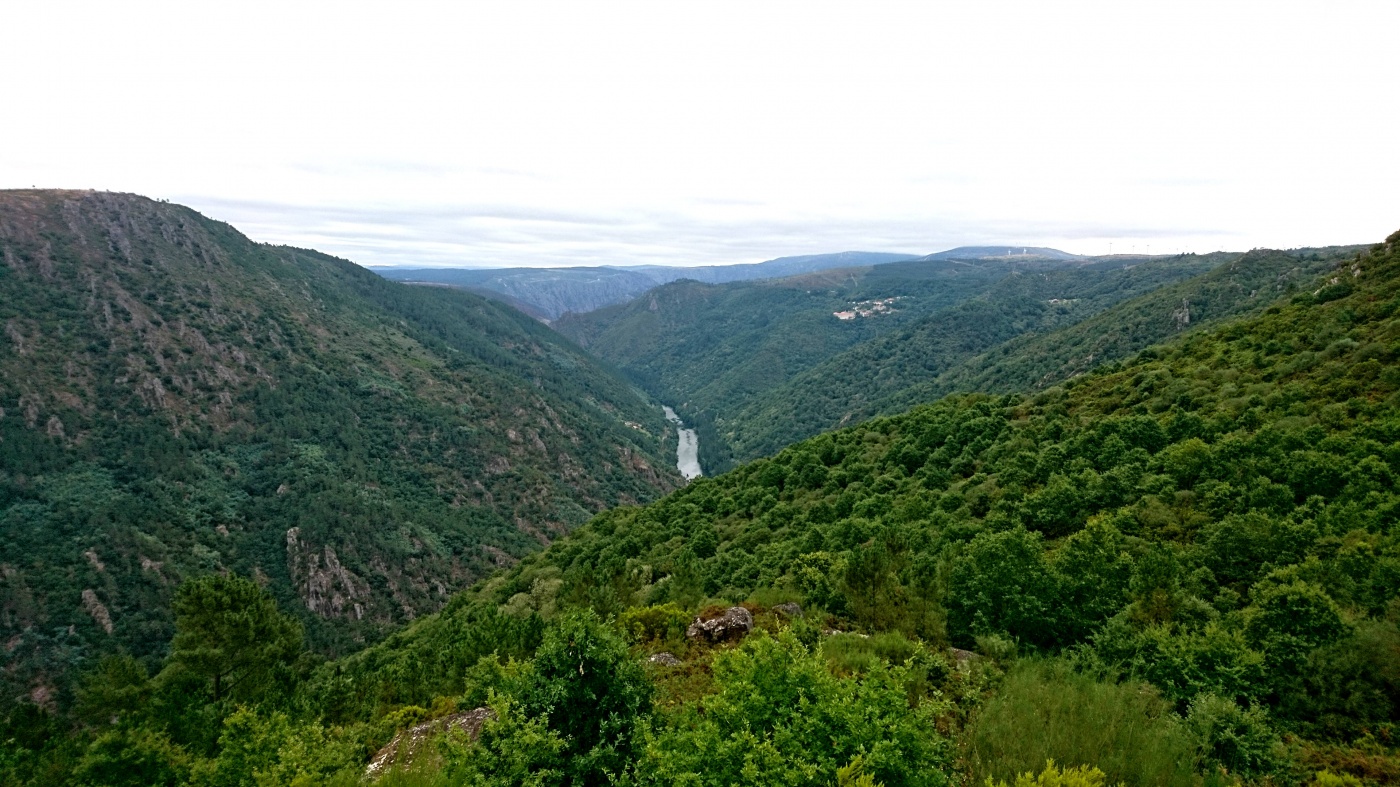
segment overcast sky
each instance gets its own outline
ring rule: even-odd
[[[0,4],[0,188],[65,187],[133,192],[187,204],[262,241],[313,247],[366,264],[474,266],[753,262],[784,255],[853,250],[928,252],[969,244],[1044,245],[1081,253],[1234,249],[1373,242],[1400,228],[1400,3],[793,3],[346,3],[65,3],[49,1]]]

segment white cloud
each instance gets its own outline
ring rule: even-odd
[[[0,30],[21,31],[0,48],[7,120],[0,127],[0,187],[63,186],[132,191],[185,202],[262,240],[312,246],[368,264],[524,265],[751,262],[780,255],[856,249],[926,252],[964,243],[1007,242],[1101,253],[1110,241],[1169,251],[1374,241],[1400,226],[1400,150],[1392,142],[1399,67],[1390,40],[1400,18],[1396,3],[767,4],[713,3],[308,4],[11,4],[0,9]]]

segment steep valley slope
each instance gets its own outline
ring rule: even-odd
[[[0,628],[6,688],[44,699],[70,666],[114,649],[156,659],[170,639],[170,595],[183,578],[224,569],[255,578],[303,619],[313,644],[331,654],[356,646],[441,605],[453,591],[537,548],[607,507],[650,500],[682,483],[673,462],[675,439],[658,406],[540,323],[506,306],[464,292],[393,284],[351,263],[309,250],[261,245],[188,209],[131,195],[92,192],[12,191],[0,193]]]
[[[799,439],[877,415],[891,415],[955,392],[1009,393],[1044,389],[1103,364],[1119,360],[1170,337],[1267,306],[1359,250],[1359,246],[1286,251],[1262,250],[1156,260],[1121,269],[1083,268],[1009,277],[978,297],[839,354],[748,401],[717,425],[716,432],[740,462],[766,456]]]
[[[710,285],[682,281],[660,287],[627,304],[560,319],[555,328],[632,377],[642,387],[676,407],[700,432],[702,466],[713,473],[776,451],[795,441],[851,421],[869,402],[925,380],[1022,334],[1046,332],[1084,319],[1119,302],[1202,273],[1236,255],[1185,256],[1171,258],[1057,259],[1045,256],[968,261],[933,257],[754,283]]]

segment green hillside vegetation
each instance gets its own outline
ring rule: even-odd
[[[224,570],[255,578],[306,628],[307,642],[322,653],[346,653],[443,604],[453,592],[611,506],[649,500],[679,484],[660,409],[547,328],[509,308],[466,293],[393,284],[352,264],[313,251],[261,245],[186,208],[127,195],[29,191],[0,193],[0,578],[1,706],[21,698],[54,709],[73,701],[65,677],[119,650],[154,668],[172,636],[171,594],[187,578]]]
[[[739,461],[766,456],[797,440],[878,415],[890,415],[955,392],[1004,393],[1045,389],[1106,361],[1120,360],[1176,334],[1263,307],[1359,250],[1356,246],[1277,252],[1224,253],[1154,261],[1102,275],[1092,268],[1023,275],[1004,280],[975,299],[930,316],[910,326],[845,351],[761,395],[723,421],[718,431]],[[1192,273],[1200,274],[1183,282],[1178,279]]]
[[[1155,291],[1050,334],[1021,336],[982,356],[965,361],[934,380],[915,385],[881,404],[878,411],[886,415],[955,391],[1010,392],[1044,389],[1087,371],[1099,363],[1125,359],[1146,347],[1176,335],[1263,309],[1277,299],[1310,284],[1317,276],[1366,249],[1362,245],[1281,251],[1261,249],[1240,256],[1230,255],[1211,272]]]
[[[652,395],[675,408],[700,435],[700,460],[707,473],[730,467],[727,448],[714,429],[715,414],[783,383],[794,375],[850,347],[894,329],[919,315],[959,301],[990,285],[1005,272],[964,264],[895,264],[845,269],[757,282],[709,284],[686,280],[660,286],[633,301],[581,315],[566,315],[553,325],[558,331],[616,367]],[[851,321],[838,321],[832,313],[850,308],[853,303],[900,296],[891,312]]]
[[[1193,333],[1030,395],[960,395],[803,442],[721,476],[701,479],[647,506],[614,508],[377,645],[322,666],[293,656],[294,637],[265,602],[242,604],[273,648],[239,648],[222,598],[258,593],[238,578],[205,579],[182,594],[173,652],[157,675],[118,658],[87,674],[74,722],[26,706],[11,714],[4,757],[9,783],[271,784],[360,783],[369,755],[401,728],[463,708],[492,707],[478,742],[454,735],[378,781],[386,785],[509,784],[984,784],[1384,784],[1400,779],[1400,627],[1400,232],[1259,314]],[[688,621],[738,602],[754,612],[758,628],[738,644],[704,645],[683,635]],[[270,675],[240,696],[216,696],[223,663]],[[673,667],[642,661],[663,649],[680,659]],[[776,614],[788,600],[802,603],[802,617]],[[195,659],[206,651],[244,658]]]
[[[612,363],[649,389],[687,412],[712,407],[712,403],[766,389],[845,348],[888,331],[920,313],[962,300],[992,283],[1004,273],[967,265],[939,264],[916,277],[873,275],[883,267],[847,269],[758,282],[711,284],[683,280],[658,287],[631,302],[580,315],[565,315],[554,327],[596,355]],[[855,302],[903,295],[892,313],[872,318],[840,322],[831,315]]]
[[[701,464],[711,473],[731,468],[735,458],[749,459],[765,455],[801,438],[838,425],[841,417],[763,413],[780,425],[753,423],[737,417],[757,400],[774,401],[773,391],[812,386],[847,385],[846,369],[829,365],[819,374],[811,371],[843,353],[883,337],[882,349],[909,345],[918,365],[946,365],[1025,331],[1074,318],[1164,283],[1205,271],[1215,261],[1191,258],[1146,263],[1133,273],[1130,261],[1105,264],[1036,260],[1021,263],[915,260],[752,283],[709,285],[685,281],[662,286],[627,304],[560,319],[554,327],[596,355],[612,363],[656,397],[674,406],[700,433]],[[929,348],[918,341],[919,329],[938,317],[959,321],[957,339],[943,339],[946,328],[932,327],[941,337]],[[1055,297],[1067,298],[1086,291],[1090,294],[1077,310],[1033,303]],[[844,321],[832,315],[888,299],[887,309]],[[878,352],[852,359],[859,369],[877,356]],[[748,430],[763,431],[762,439],[748,440]],[[804,430],[794,419],[821,425]],[[966,303],[961,312],[947,310]]]

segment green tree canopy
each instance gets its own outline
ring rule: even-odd
[[[288,664],[301,653],[303,631],[295,620],[279,611],[272,597],[252,581],[230,574],[212,574],[188,581],[178,589],[174,602],[176,631],[167,668],[184,670],[207,679],[213,700],[255,697],[265,685],[270,672],[275,666]]]
[[[527,717],[545,716],[549,729],[562,735],[566,741],[565,784],[605,784],[605,773],[619,773],[630,758],[636,723],[652,710],[652,686],[639,664],[631,659],[622,640],[590,612],[568,614],[547,631],[535,658],[533,675],[523,697],[522,707]]]

